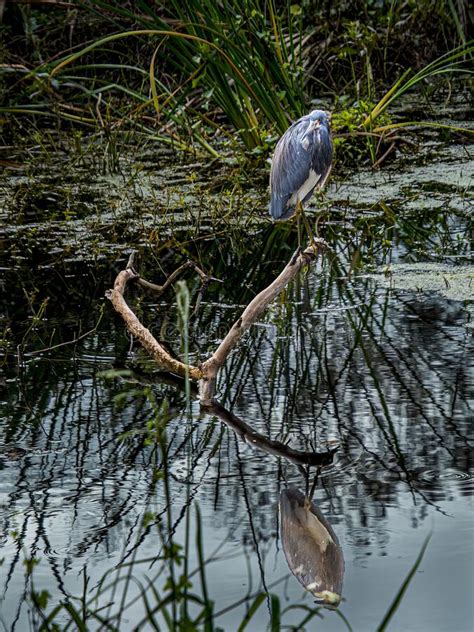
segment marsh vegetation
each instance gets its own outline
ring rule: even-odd
[[[231,2],[100,2],[6,3],[3,14],[1,71],[3,152],[0,197],[0,621],[5,630],[392,630],[471,630],[472,620],[472,421],[474,408],[472,221],[472,43],[467,38],[470,16],[463,2]],[[329,187],[308,208],[308,217],[332,249],[294,279],[242,337],[217,375],[216,401],[199,402],[194,381],[167,373],[130,336],[105,296],[133,250],[140,275],[159,284],[175,269],[191,260],[209,277],[205,283],[192,267],[163,295],[127,288],[129,305],[170,355],[198,368],[213,353],[248,303],[280,273],[299,245],[294,223],[271,224],[268,215],[268,157],[289,122],[315,106],[330,110],[337,154]],[[300,563],[301,549],[315,564],[309,570]],[[297,530],[298,519],[310,525],[310,537]]]

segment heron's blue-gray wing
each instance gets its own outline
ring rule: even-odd
[[[311,151],[303,146],[302,139],[308,124],[308,120],[302,119],[295,123],[289,128],[278,142],[273,156],[270,177],[270,190],[271,194],[270,213],[274,219],[285,219],[294,213],[294,205],[289,204],[292,196],[302,187],[309,177],[312,161]]]

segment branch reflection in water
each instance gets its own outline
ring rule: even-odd
[[[282,547],[290,570],[300,583],[315,597],[318,604],[328,607],[337,607],[341,600],[344,569],[344,560],[342,550],[335,532],[313,501],[293,487],[281,491],[279,504]],[[337,448],[324,452],[315,452],[296,450],[282,443],[268,438],[256,432],[242,420],[237,417],[216,401],[202,405],[203,410],[209,413],[213,413],[235,432],[241,440],[267,453],[284,458],[300,467],[307,466],[318,466],[318,474],[320,467],[332,463]],[[310,495],[314,494],[314,485]]]

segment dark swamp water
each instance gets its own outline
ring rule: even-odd
[[[370,631],[378,629],[431,533],[423,557],[387,629],[420,631],[471,630],[473,621],[473,480],[472,441],[474,362],[472,339],[473,269],[470,264],[473,146],[444,140],[434,131],[421,140],[419,150],[378,172],[364,170],[331,182],[323,205],[332,210],[321,230],[336,252],[299,277],[243,339],[219,376],[218,395],[224,410],[203,412],[194,397],[188,406],[183,385],[156,371],[130,340],[104,295],[134,247],[143,276],[158,281],[189,256],[224,283],[207,287],[189,327],[190,354],[194,362],[210,354],[244,306],[283,267],[296,246],[296,231],[290,224],[271,226],[266,215],[265,173],[234,187],[228,169],[215,164],[169,165],[169,155],[130,157],[113,175],[102,173],[103,155],[75,161],[57,152],[48,162],[34,155],[30,169],[7,172],[3,175],[0,250],[1,423],[0,428],[0,619],[5,630],[39,629],[43,616],[32,605],[31,591],[50,593],[45,614],[67,599],[80,611],[82,594],[98,618],[89,618],[87,629],[153,630],[146,608],[153,611],[159,629],[178,629],[177,620],[202,614],[201,629],[237,630],[259,593],[266,595],[244,629],[290,629]],[[280,493],[289,486],[309,494],[339,540],[345,562],[341,603],[337,611],[320,606],[290,572],[283,549],[278,513]],[[152,331],[178,354],[183,350],[174,290],[158,301],[137,291],[129,294],[130,302]],[[298,451],[323,452],[338,447],[331,462],[319,468],[298,465],[267,440],[277,441]],[[191,272],[185,276],[194,307],[200,288]],[[260,434],[245,441],[243,425],[235,431],[236,418]],[[212,602],[215,617],[205,625],[205,604]],[[63,609],[54,620],[62,626],[71,618]]]

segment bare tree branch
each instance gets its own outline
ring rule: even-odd
[[[277,278],[266,288],[253,298],[240,317],[233,325],[212,356],[201,365],[203,376],[199,384],[201,401],[209,401],[214,397],[215,389],[215,379],[219,370],[224,364],[226,359],[231,351],[236,345],[242,335],[250,326],[256,322],[268,306],[300,271],[303,267],[313,262],[320,251],[327,248],[327,244],[322,240],[314,239],[314,242],[303,251],[299,250],[295,252],[291,259]]]
[[[162,286],[150,283],[141,278],[133,268],[134,252],[130,256],[126,269],[120,272],[115,281],[113,290],[108,290],[107,295],[115,309],[122,317],[130,333],[137,339],[156,362],[170,372],[181,377],[186,377],[199,382],[199,395],[202,404],[209,404],[214,400],[217,374],[244,332],[259,319],[267,307],[299,272],[304,267],[312,263],[321,251],[327,249],[327,243],[320,239],[313,239],[312,243],[303,251],[298,249],[280,274],[270,285],[253,298],[240,317],[233,325],[212,356],[199,367],[186,364],[171,356],[168,352],[141,323],[123,298],[128,281],[132,281],[161,294],[185,269],[194,268],[205,284],[214,279],[203,272],[192,262],[184,264],[174,272]]]
[[[189,269],[193,269],[200,277],[205,287],[212,281],[222,283],[222,281],[206,274],[192,261],[187,261],[174,271],[171,274],[162,285],[152,283],[138,276],[137,283],[143,287],[154,292],[159,295],[163,294],[174,282],[182,273]]]
[[[114,308],[122,317],[129,331],[140,343],[155,361],[161,366],[173,373],[182,377],[189,375],[189,379],[198,380],[204,376],[202,372],[199,368],[184,363],[172,357],[168,352],[155,338],[148,329],[144,327],[124,299],[124,293],[128,282],[137,280],[139,276],[132,267],[133,258],[132,256],[126,269],[120,272],[115,281],[113,289],[108,291],[106,295],[111,301]]]

